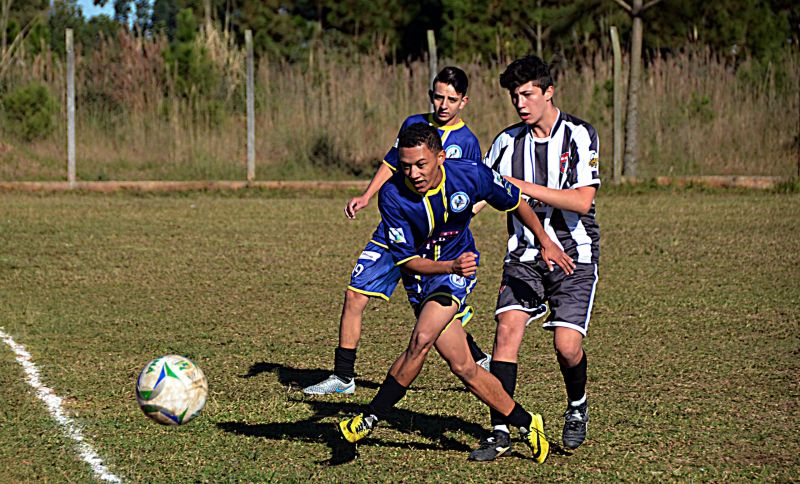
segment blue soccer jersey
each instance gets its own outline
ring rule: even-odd
[[[473,252],[479,256],[469,226],[472,216],[472,206],[483,199],[498,210],[507,211],[515,209],[520,202],[520,192],[518,188],[505,180],[497,173],[481,164],[458,159],[445,160],[441,167],[442,179],[439,185],[422,195],[418,194],[405,176],[400,173],[395,174],[380,190],[379,209],[385,225],[389,250],[396,264],[400,265],[414,258],[421,257],[433,260],[453,260],[465,252]]]
[[[378,297],[388,300],[402,275],[389,255],[383,220],[376,228],[354,267],[348,289],[373,297]],[[478,139],[462,120],[452,126],[439,126],[435,121],[432,113],[411,115],[401,124],[400,133],[414,123],[426,123],[437,128],[447,157],[472,162],[481,162],[482,155]],[[386,155],[383,162],[395,173],[399,162],[398,161],[397,139],[393,146]],[[409,277],[404,277],[404,286],[409,290]]]
[[[418,114],[410,116],[405,120],[400,129],[400,134],[410,125],[418,123],[425,123],[437,128],[442,140],[442,145],[448,159],[460,159],[480,162],[483,157],[478,139],[462,119],[453,126],[441,126],[436,123],[432,113]],[[393,172],[397,170],[398,164],[398,153],[397,144],[399,132],[394,144],[384,158],[384,162]]]

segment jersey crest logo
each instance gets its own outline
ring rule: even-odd
[[[596,151],[590,151],[589,154],[590,159],[589,163],[589,167],[596,168],[598,164],[598,155]]]
[[[389,228],[389,237],[392,242],[397,244],[406,243],[407,241],[404,235],[403,228]]]
[[[567,172],[566,171],[567,162],[569,158],[569,154],[568,152],[566,153],[562,153],[561,157],[560,158],[560,171],[562,174]]]
[[[468,205],[470,201],[469,196],[465,192],[459,191],[450,196],[450,204],[453,212],[458,213],[463,211]]]
[[[446,158],[461,158],[463,153],[461,147],[458,145],[453,144],[445,147]]]
[[[364,259],[372,261],[377,261],[381,256],[382,255],[378,252],[374,251],[362,251],[362,252],[358,258],[359,259]]]
[[[460,276],[456,274],[451,274],[449,278],[451,283],[455,286],[459,288],[464,288],[467,284],[467,280],[462,276]]]

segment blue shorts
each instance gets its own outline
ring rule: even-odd
[[[443,275],[421,276],[416,282],[416,287],[411,289],[407,288],[409,300],[418,316],[425,302],[432,299],[442,297],[451,299],[458,307],[454,319],[462,319],[462,325],[466,324],[473,314],[472,308],[466,304],[466,299],[474,287],[477,281],[476,275],[464,277],[453,274],[441,274]]]
[[[405,286],[409,289],[413,276],[408,276],[402,273],[395,263],[388,249],[385,245],[377,243],[371,239],[360,254],[352,272],[348,289],[372,297],[379,297],[388,301],[402,276]]]

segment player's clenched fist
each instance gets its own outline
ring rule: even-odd
[[[477,269],[477,257],[475,253],[471,252],[465,252],[452,262],[452,273],[465,277],[471,276],[475,274]]]

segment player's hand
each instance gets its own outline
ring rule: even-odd
[[[452,261],[452,267],[451,272],[464,277],[469,277],[475,274],[477,269],[477,254],[470,252],[464,252],[457,259]]]
[[[543,241],[541,245],[542,249],[542,257],[551,273],[554,269],[554,264],[559,266],[567,275],[571,275],[573,273],[576,266],[572,258],[567,255],[558,245],[548,238],[548,241]]]
[[[355,219],[357,212],[364,208],[368,205],[369,201],[369,197],[363,195],[356,197],[349,200],[344,210],[346,216],[350,219]]]

